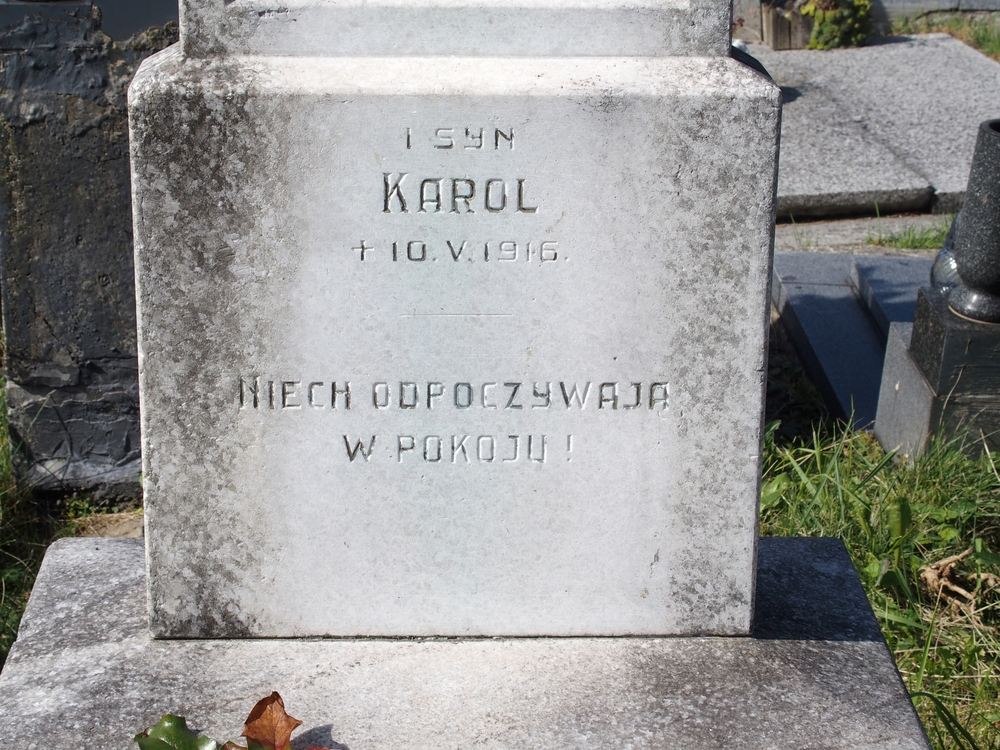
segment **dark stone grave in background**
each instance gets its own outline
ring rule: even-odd
[[[19,463],[29,482],[44,491],[95,490],[106,496],[138,496],[139,488],[138,398],[126,90],[141,60],[176,40],[176,27],[161,28],[178,15],[174,0],[107,0],[98,9],[89,2],[0,2],[0,50],[4,80],[0,94],[1,160],[5,177],[0,197],[2,284],[8,406]]]
[[[870,427],[875,420],[889,324],[913,321],[917,289],[928,282],[932,260],[927,258],[875,256],[808,252],[775,252],[772,299],[810,377],[819,389],[830,412],[835,417],[846,418],[853,414],[856,428]]]

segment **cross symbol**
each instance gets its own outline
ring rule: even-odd
[[[363,261],[366,259],[366,251],[372,250],[376,248],[366,246],[366,242],[362,239],[360,247],[355,247],[351,249],[353,250],[360,251],[360,260]]]

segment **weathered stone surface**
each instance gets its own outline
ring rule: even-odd
[[[161,27],[170,22],[178,22],[178,0],[143,0],[139,3],[134,0],[96,0],[102,12],[102,30],[116,40],[124,40],[153,27]]]
[[[15,645],[0,678],[0,733],[8,747],[27,750],[128,750],[133,734],[169,712],[186,715],[192,725],[219,740],[237,736],[252,702],[277,688],[292,713],[305,722],[292,747],[449,749],[454,748],[683,748],[692,750],[798,748],[822,750],[925,750],[929,747],[841,542],[827,539],[761,539],[755,638],[601,638],[438,640],[300,640],[150,641],[146,626],[143,554],[139,540],[64,540],[53,546],[46,558]]]
[[[647,0],[625,3],[614,0],[522,0],[514,5],[494,0],[421,0],[404,4],[387,0],[359,3],[326,0],[253,0],[237,3],[221,0],[180,0],[180,10],[185,54],[208,57],[227,54],[355,56],[365,58],[388,56],[479,56],[486,57],[727,55],[730,47],[731,0]]]
[[[100,31],[100,13],[88,3],[21,3],[18,14],[10,3],[3,7],[7,24],[0,32],[0,60],[4,78],[0,94],[0,129],[3,133],[0,161],[5,177],[0,195],[3,226],[3,309],[9,406],[15,445],[19,449],[29,481],[44,489],[100,489],[111,494],[138,495],[138,400],[126,106],[126,88],[141,59],[172,41],[172,31],[154,30],[119,46]]]
[[[317,58],[187,59],[174,48],[146,62],[131,89],[144,462],[153,629],[159,636],[738,634],[749,628],[758,491],[778,93],[770,80],[729,58],[510,58],[500,67],[489,59]]]

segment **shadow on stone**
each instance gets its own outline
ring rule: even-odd
[[[333,726],[328,724],[315,727],[301,734],[292,740],[292,750],[305,750],[308,748],[324,748],[328,750],[350,750],[347,745],[337,742],[333,738]]]
[[[752,637],[764,640],[854,641],[881,641],[882,635],[845,547],[840,540],[829,538],[761,538],[758,552],[757,595]]]
[[[797,88],[790,86],[780,86],[783,104],[787,104],[793,102],[801,96],[801,91]]]

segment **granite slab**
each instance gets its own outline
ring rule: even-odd
[[[910,348],[915,324],[893,323],[890,330],[881,385],[878,412],[873,434],[887,451],[897,450],[901,456],[913,460],[927,449],[931,438],[936,436],[973,457],[982,453],[985,445],[994,453],[1000,450],[1000,401],[990,387],[983,393],[959,393],[937,392],[925,376]]]
[[[844,418],[854,410],[856,427],[867,428],[875,421],[878,410],[886,341],[892,322],[909,323],[913,321],[918,289],[927,284],[932,258],[801,252],[776,252],[772,298],[810,376],[819,388],[831,412]]]
[[[796,218],[881,211],[885,213],[923,210],[930,204],[932,193],[930,184],[855,120],[848,108],[833,100],[823,87],[810,80],[800,81],[782,66],[776,66],[781,72],[783,102],[781,151],[779,173],[778,216]],[[766,66],[771,62],[767,55],[764,60]]]
[[[850,277],[851,283],[881,332],[883,339],[888,337],[891,322],[912,322],[914,318],[918,289],[929,284],[933,258],[854,256]]]
[[[842,419],[852,415],[856,428],[865,428],[875,420],[885,343],[869,313],[861,303],[849,281],[855,256],[845,254],[798,252],[777,252],[775,257],[772,299],[809,375],[820,391],[831,413]]]
[[[873,433],[885,450],[898,452],[901,456],[915,458],[925,450],[929,436],[936,430],[941,416],[940,405],[933,390],[908,352],[913,327],[911,323],[892,323],[888,339],[880,391],[878,411]]]
[[[292,743],[295,750],[321,745],[339,750],[497,748],[525,747],[541,750],[579,748],[684,749],[928,750],[929,746],[842,543],[831,539],[761,539],[757,582],[759,594],[754,637],[344,640],[151,640],[147,629],[144,562],[141,540],[71,540],[56,542],[45,559],[16,642],[0,677],[0,735],[10,750],[128,750],[133,734],[170,711],[187,717],[190,725],[220,740],[235,738],[253,702],[278,689],[291,713],[305,722]]]
[[[1000,97],[1000,64],[946,34],[930,34],[880,39],[867,47],[828,51],[774,51],[758,44],[749,48],[781,86],[807,90],[802,106],[808,105],[814,88],[834,107],[832,122],[846,128],[848,122],[856,124],[849,137],[810,148],[791,145],[799,138],[806,145],[816,140],[808,130],[802,131],[794,102],[790,102],[787,139],[783,127],[782,173],[779,179],[779,198],[804,194],[797,185],[812,181],[823,190],[823,177],[851,173],[860,199],[854,207],[859,212],[873,212],[872,203],[864,188],[878,181],[880,170],[906,168],[933,188],[935,211],[954,211],[963,199],[979,122],[996,117],[996,103]],[[850,142],[869,150],[881,145],[880,156],[868,164],[854,157]],[[811,158],[796,162],[785,155],[805,151]],[[818,132],[830,126],[821,121],[812,122]]]

